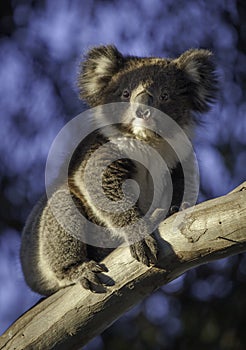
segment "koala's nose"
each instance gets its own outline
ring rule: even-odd
[[[151,115],[151,111],[148,107],[148,106],[152,106],[153,102],[153,97],[149,94],[146,92],[142,92],[135,97],[134,102],[137,103],[142,104],[138,106],[136,110],[136,115],[139,119],[140,118],[147,120]]]
[[[149,118],[151,115],[150,109],[146,108],[146,109],[141,108],[143,107],[138,107],[136,111],[136,116],[139,118],[141,118],[145,120],[149,119]]]

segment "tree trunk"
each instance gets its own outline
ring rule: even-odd
[[[189,269],[208,262],[246,251],[246,182],[227,195],[205,202],[170,217],[161,223],[159,227],[160,236],[158,240],[160,249],[158,260],[158,266],[146,267],[132,258],[128,247],[118,248],[103,261],[107,267],[109,271],[105,276],[105,282],[110,285],[105,293],[93,293],[84,289],[78,284],[64,289],[43,300],[18,319],[0,338],[0,349],[10,350],[31,349],[79,349],[95,336],[99,334],[130,308],[161,286],[176,278]]]

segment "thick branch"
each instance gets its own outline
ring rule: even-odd
[[[232,192],[225,196],[205,202],[185,211],[178,215],[174,215],[163,222],[159,225],[160,236],[159,240],[160,250],[158,267],[147,267],[139,263],[132,258],[127,247],[117,249],[104,260],[105,265],[110,269],[104,281],[109,282],[114,280],[115,284],[107,288],[107,293],[96,294],[85,290],[79,285],[69,287],[56,293],[35,306],[15,322],[3,335],[0,340],[0,349],[77,349],[88,342],[91,338],[100,333],[131,307],[158,288],[179,276],[187,270],[204,263],[246,251],[246,182]]]

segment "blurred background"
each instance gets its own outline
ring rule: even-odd
[[[198,127],[195,145],[200,166],[201,180],[200,201],[225,194],[246,179],[246,103],[245,99],[246,71],[246,2],[242,0],[215,0],[211,1],[197,0],[126,0],[122,1],[36,0],[1,0],[0,5],[0,176],[1,188],[0,211],[0,334],[18,317],[41,297],[30,291],[23,279],[19,259],[20,234],[26,218],[36,201],[44,191],[44,172],[46,158],[53,139],[64,124],[86,108],[78,98],[76,83],[78,65],[84,52],[94,45],[113,43],[124,54],[164,56],[175,57],[191,47],[207,48],[215,53],[220,79],[220,91],[218,103],[203,118],[204,123]],[[84,349],[88,350],[115,349],[149,350],[174,349],[225,349],[242,350],[246,349],[245,315],[246,311],[246,254],[242,254],[194,269],[156,292],[125,315],[101,335],[92,340]]]

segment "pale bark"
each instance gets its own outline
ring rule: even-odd
[[[158,267],[146,267],[132,258],[127,247],[117,249],[103,261],[110,271],[105,276],[105,282],[110,284],[114,281],[114,285],[107,287],[107,292],[98,294],[84,290],[79,284],[59,291],[41,302],[31,309],[15,322],[0,338],[0,349],[10,350],[19,349],[79,349],[92,338],[103,331],[126,311],[161,286],[176,278],[189,269],[204,263],[246,251],[246,182],[227,195],[202,203],[181,213],[184,217],[175,214],[160,224],[159,228],[160,234],[159,242],[160,250]]]

